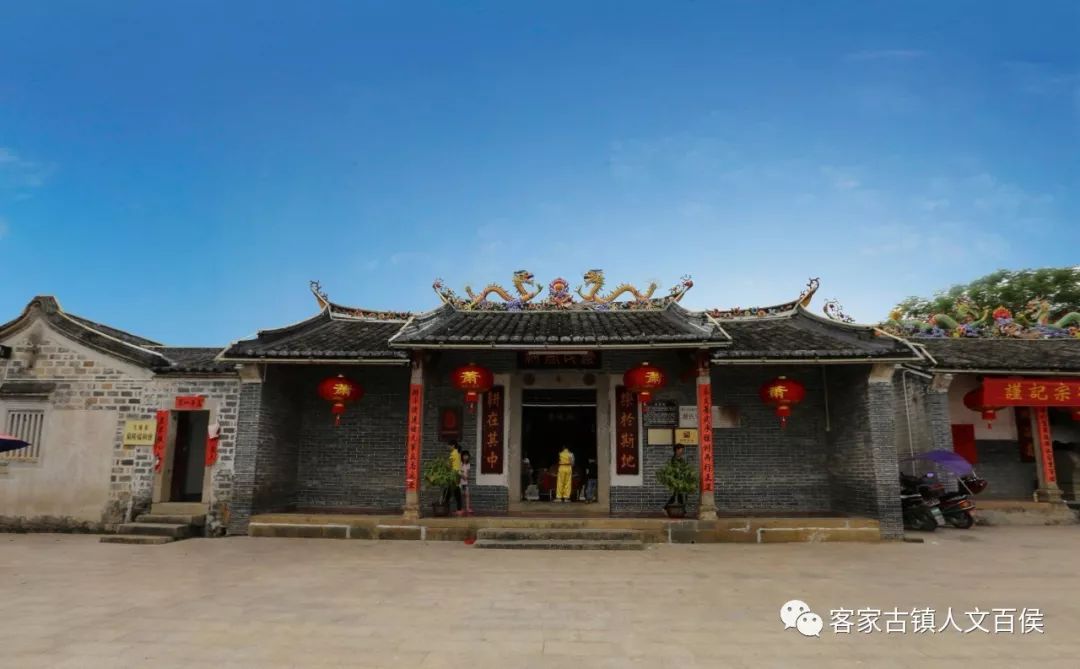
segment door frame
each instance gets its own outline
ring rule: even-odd
[[[593,371],[567,370],[550,370],[536,371],[529,370],[513,373],[507,406],[510,410],[508,450],[508,511],[518,512],[528,509],[530,503],[521,501],[521,469],[522,447],[524,374],[532,374],[535,380],[527,389],[567,389],[592,390],[596,392],[596,449],[598,476],[597,491],[597,502],[584,507],[591,516],[597,513],[610,513],[610,477],[609,473],[611,453],[610,425],[611,421],[609,382],[609,375]],[[585,375],[591,375],[595,381],[591,384],[585,383]]]
[[[169,412],[168,431],[166,439],[166,446],[161,471],[154,473],[151,501],[155,504],[172,502],[171,496],[172,478],[175,467],[175,452],[178,414],[196,411],[204,411],[208,413],[208,426],[218,422],[219,401],[205,396],[203,407],[196,409],[185,409],[175,407],[176,398],[170,398],[169,404],[160,409]],[[212,497],[213,487],[213,475],[218,463],[204,467],[201,499],[197,502],[185,502],[191,504],[202,504],[209,507]]]

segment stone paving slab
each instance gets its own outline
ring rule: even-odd
[[[104,545],[89,535],[0,535],[0,667],[222,667],[370,667],[575,669],[637,667],[927,667],[956,665],[987,667],[1075,667],[1080,653],[1080,570],[1080,535],[1074,527],[989,527],[928,533],[924,544],[874,543],[655,545],[636,552],[497,552],[444,541],[382,542],[254,538],[196,539],[159,546]],[[827,620],[829,608],[949,608],[1039,607],[1044,615],[1046,634],[1018,635],[972,633],[836,635],[827,627],[818,639],[781,629],[779,606],[793,598],[803,599]]]

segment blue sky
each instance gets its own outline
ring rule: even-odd
[[[0,322],[14,317],[34,293],[53,293],[71,311],[174,344],[219,344],[313,314],[307,280],[319,278],[335,301],[377,308],[425,310],[438,304],[429,286],[437,275],[455,288],[509,280],[513,269],[528,268],[543,282],[562,275],[577,284],[584,269],[603,267],[610,281],[672,285],[689,272],[697,283],[683,303],[692,308],[776,303],[795,296],[810,275],[822,277],[821,298],[837,297],[858,320],[877,321],[896,301],[1002,268],[1075,264],[1080,254],[1080,3],[896,2],[182,2],[4,2],[0,8]]]

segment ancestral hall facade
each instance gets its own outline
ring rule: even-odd
[[[669,494],[656,481],[656,471],[671,457],[673,441],[685,442],[685,457],[701,471],[700,492],[687,502],[701,519],[723,514],[847,514],[877,519],[888,537],[900,533],[897,478],[895,377],[897,367],[924,361],[917,347],[874,328],[831,320],[808,311],[817,281],[790,303],[758,309],[689,311],[679,303],[693,283],[687,278],[661,297],[653,297],[657,286],[603,288],[603,273],[593,269],[575,291],[561,278],[542,289],[527,271],[515,274],[515,293],[494,285],[461,298],[438,280],[433,286],[443,305],[424,314],[378,312],[338,305],[313,286],[321,311],[311,319],[231,344],[218,360],[240,366],[240,415],[229,531],[243,533],[252,515],[284,510],[399,513],[412,518],[428,513],[439,492],[421,485],[422,463],[445,455],[452,438],[474,454],[473,508],[480,514],[528,513],[537,502],[524,494],[531,484],[543,496],[556,452],[565,444],[575,452],[582,482],[595,469],[596,501],[580,509],[617,516],[660,513]],[[349,406],[337,426],[315,390],[320,380],[341,373],[364,388],[363,399]],[[780,376],[798,381],[807,392],[784,427],[758,394],[763,384]],[[463,409],[464,396],[451,382],[453,371],[470,363],[492,371],[495,384],[473,413]],[[622,384],[626,371],[645,362],[662,371],[668,383],[641,406]]]
[[[659,296],[655,285],[606,287],[603,271],[590,270],[577,288],[561,277],[541,285],[528,271],[516,272],[509,290],[495,284],[459,295],[438,280],[433,287],[440,306],[423,313],[376,311],[337,304],[313,282],[314,316],[216,349],[169,347],[66,312],[51,297],[36,297],[20,315],[0,328],[0,430],[38,443],[27,449],[0,454],[0,527],[109,529],[163,503],[205,512],[207,533],[245,534],[267,514],[363,514],[398,517],[407,525],[431,514],[442,493],[421,481],[424,465],[447,454],[452,441],[474,457],[470,483],[473,510],[480,516],[532,516],[552,513],[558,454],[565,447],[574,454],[573,504],[558,508],[560,515],[660,517],[670,494],[656,479],[678,443],[700,476],[698,491],[686,500],[691,517],[854,517],[874,524],[884,539],[901,536],[898,472],[905,458],[930,449],[952,450],[957,418],[950,398],[958,389],[1009,373],[1021,356],[983,355],[976,370],[945,349],[953,343],[851,322],[830,302],[822,315],[811,310],[817,279],[790,302],[762,308],[689,310],[681,302],[694,283],[687,277]],[[1056,342],[1061,368],[1041,371],[1063,377],[1080,373],[1080,339]],[[460,386],[461,369],[490,372],[492,384],[473,404]],[[644,369],[665,381],[646,402],[626,381],[628,371]],[[328,383],[350,387],[351,397],[336,412],[319,391]],[[1041,480],[1034,484],[1050,502],[1061,496]]]

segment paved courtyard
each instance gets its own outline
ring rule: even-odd
[[[832,544],[655,546],[643,552],[527,552],[485,551],[454,543],[235,538],[187,541],[163,546],[105,545],[88,535],[0,535],[0,667],[460,667],[464,668],[725,667],[945,666],[953,660],[980,667],[1075,667],[1080,653],[1080,574],[1080,531],[1073,527],[981,527],[971,531],[938,531],[924,544]],[[996,608],[1041,608],[1046,633],[1018,634],[946,631],[932,635],[907,633],[836,634],[829,625],[829,609],[936,609],[938,627],[951,606],[960,627],[972,627],[965,614],[977,607],[984,611]],[[827,623],[820,638],[805,637],[780,623],[778,609],[789,599],[804,599]],[[982,624],[993,630],[992,615]]]

